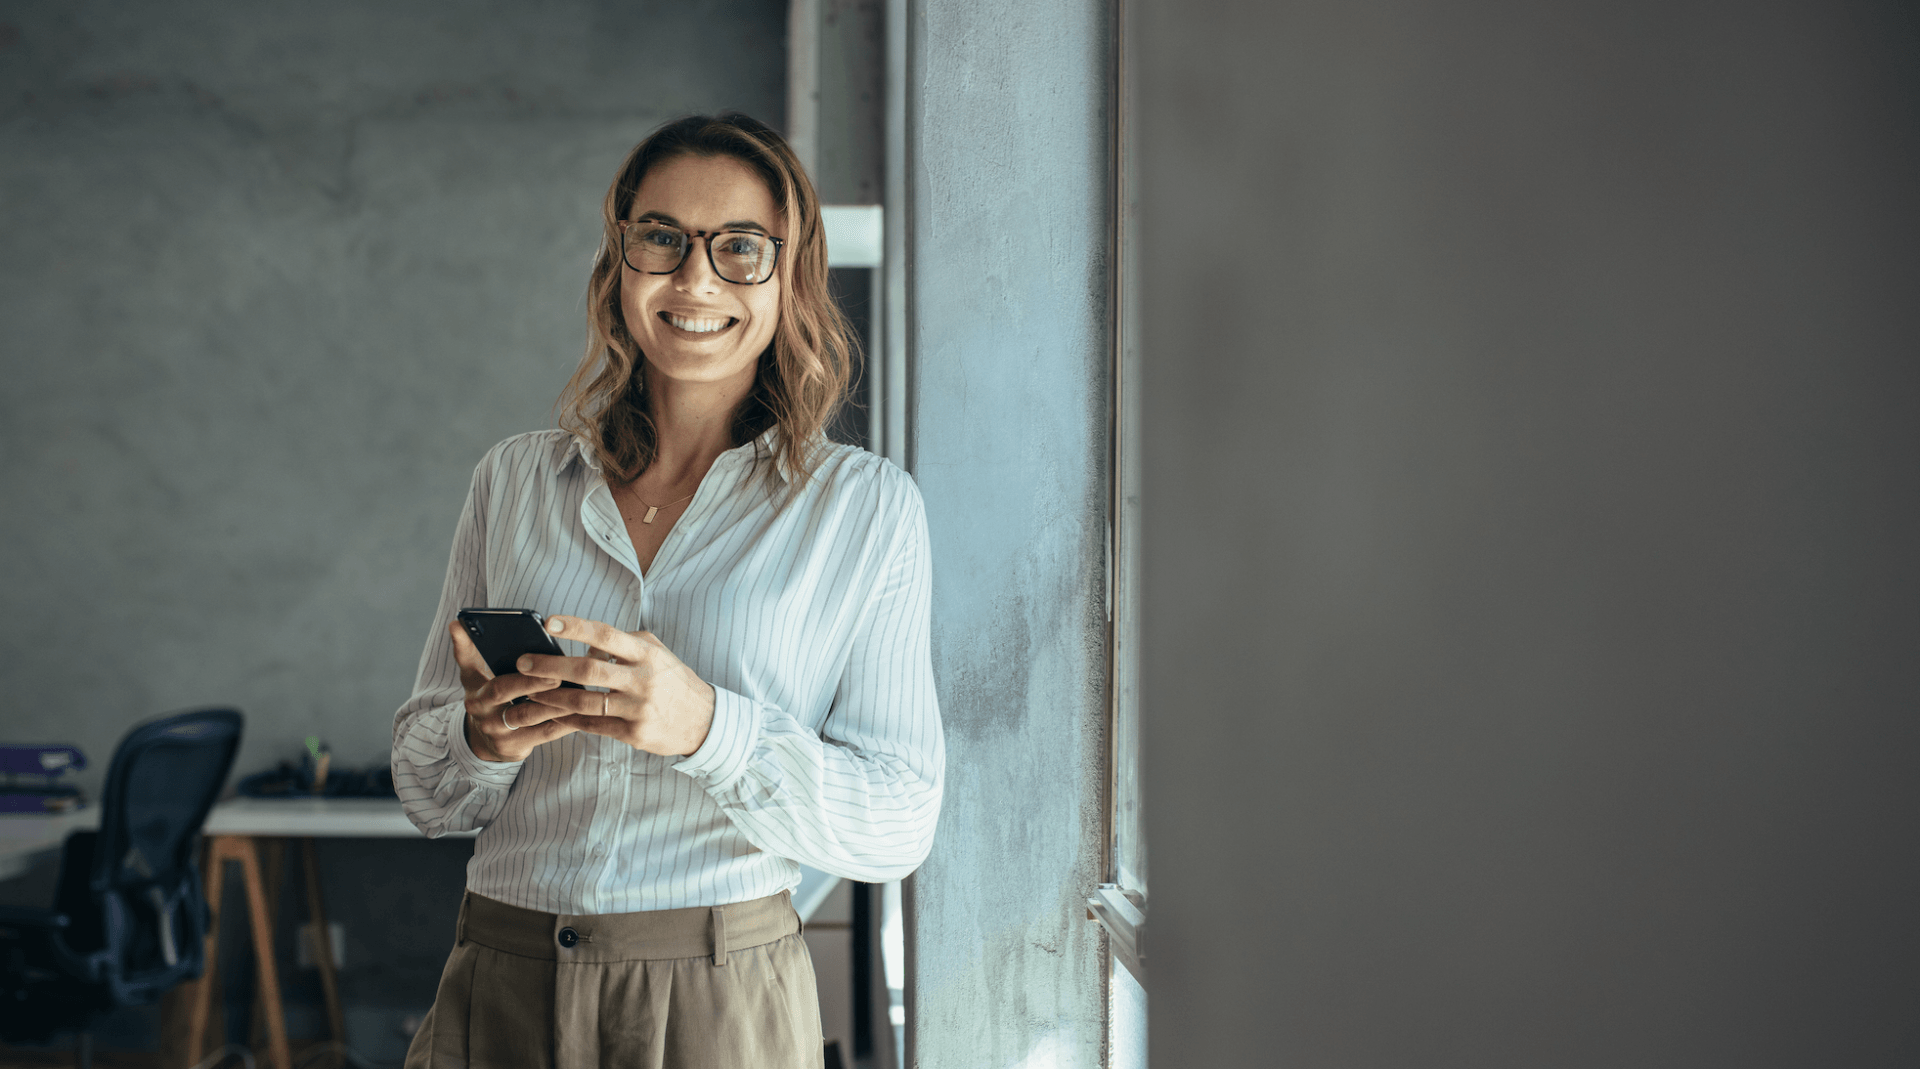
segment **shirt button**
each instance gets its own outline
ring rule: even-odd
[[[571,948],[575,946],[579,940],[578,934],[572,927],[563,927],[557,936],[560,947]]]

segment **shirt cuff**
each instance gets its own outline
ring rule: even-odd
[[[466,776],[482,787],[511,788],[523,762],[494,762],[483,760],[472,751],[468,742],[465,729],[466,711],[463,700],[442,708],[436,715],[447,716],[448,751],[455,763]]]
[[[674,766],[679,771],[703,781],[709,790],[724,789],[742,775],[757,744],[761,725],[759,704],[743,695],[714,685],[715,703],[713,719],[707,736],[699,748]]]

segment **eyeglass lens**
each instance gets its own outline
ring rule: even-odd
[[[723,280],[738,284],[752,284],[764,281],[771,275],[778,252],[777,244],[767,236],[748,231],[722,231],[707,236],[709,260],[714,270]],[[629,267],[640,272],[663,274],[677,270],[688,253],[691,238],[685,231],[663,223],[642,221],[628,224],[623,235],[624,257]]]

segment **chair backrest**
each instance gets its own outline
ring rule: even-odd
[[[240,742],[243,718],[236,709],[212,708],[171,714],[139,724],[124,737],[112,757],[101,803],[101,822],[90,882],[94,893],[142,889],[155,884],[172,885],[193,869],[202,825],[228,776]]]
[[[101,801],[101,821],[98,833],[76,833],[68,839],[57,908],[70,916],[65,969],[96,986],[97,1006],[150,1004],[180,980],[199,975],[204,965],[203,942],[208,915],[195,864],[202,826],[232,767],[241,737],[242,715],[233,709],[205,709],[172,714],[137,725],[122,740],[113,755]]]

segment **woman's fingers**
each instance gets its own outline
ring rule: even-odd
[[[528,753],[538,746],[575,732],[577,728],[556,718],[521,729],[514,734],[519,735],[524,731],[524,736],[513,741],[525,744]],[[530,706],[515,707],[524,710]]]
[[[482,690],[482,700],[489,704],[507,705],[523,697],[533,697],[559,687],[559,680],[521,674],[511,674],[495,677]]]
[[[611,692],[589,691],[570,688],[557,688],[533,696],[532,703],[541,705],[553,711],[554,716],[576,715],[597,718],[618,718],[622,716],[622,710],[632,704],[621,695]]]
[[[551,724],[564,726],[568,731],[577,731],[611,737],[633,746],[633,723],[618,717],[574,714],[557,718]]]
[[[516,705],[507,705],[501,708],[495,719],[503,721],[506,729],[517,732],[546,725],[564,715],[565,711],[542,703],[537,699]]]
[[[449,629],[456,661],[460,668],[461,681],[470,710],[484,717],[510,702],[558,687],[558,679],[514,674],[495,677],[463,628],[454,620]]]
[[[545,621],[548,631],[558,637],[578,641],[590,647],[598,656],[580,657],[528,654],[519,657],[516,667],[523,674],[566,680],[583,686],[631,691],[638,672],[645,674],[679,662],[655,636],[648,632],[625,632],[601,622],[566,616],[552,616]]]
[[[585,686],[611,689],[626,689],[632,678],[632,668],[596,658],[559,657],[548,655],[525,654],[518,660],[517,667],[524,676],[546,679],[556,683],[563,680]]]
[[[449,623],[449,632],[466,699],[467,720],[466,731],[470,747],[481,759],[496,762],[522,762],[539,746],[581,729],[573,721],[587,706],[599,703],[600,695],[559,687],[579,666],[610,666],[587,658],[537,657],[530,655],[521,659],[522,671],[495,676],[458,620]],[[591,701],[555,705],[553,695],[583,696]],[[534,699],[512,705],[518,698]],[[535,666],[545,671],[528,672]]]
[[[523,761],[539,746],[574,732],[577,728],[560,717],[548,717],[537,704],[527,703],[522,705],[506,707],[490,717],[476,719],[469,716],[468,737],[470,748],[484,760],[499,762]],[[529,719],[537,716],[542,718],[539,722]]]
[[[457,619],[449,622],[449,628],[455,659],[460,671],[463,687],[469,691],[477,689],[480,683],[492,677],[492,673]]]
[[[487,681],[485,693],[502,697],[530,693],[533,704],[553,711],[530,723],[553,726],[556,731],[585,731],[614,738],[647,752],[684,755],[697,751],[711,728],[716,692],[650,632],[624,632],[602,622],[567,616],[548,617],[549,634],[585,644],[603,656],[585,658],[523,653],[516,661],[516,673]],[[503,734],[499,727],[475,725],[504,753],[531,752],[530,737],[517,731]],[[561,680],[607,692],[558,687]],[[477,713],[470,693],[469,710]],[[541,681],[531,688],[524,680]]]
[[[627,632],[602,622],[557,615],[546,618],[547,630],[557,637],[579,641],[604,655],[610,655],[622,661],[630,662],[640,659],[650,647],[645,640],[653,637],[645,632]],[[655,639],[651,646],[661,646]]]
[[[538,746],[578,730],[566,722],[562,712],[532,701],[516,705],[504,704],[488,707],[469,700],[467,731],[470,748],[485,761],[513,762],[525,760]],[[520,675],[496,677],[487,687],[508,683],[514,689],[519,689],[511,681],[524,680]],[[551,681],[537,681],[549,689],[554,685]]]

